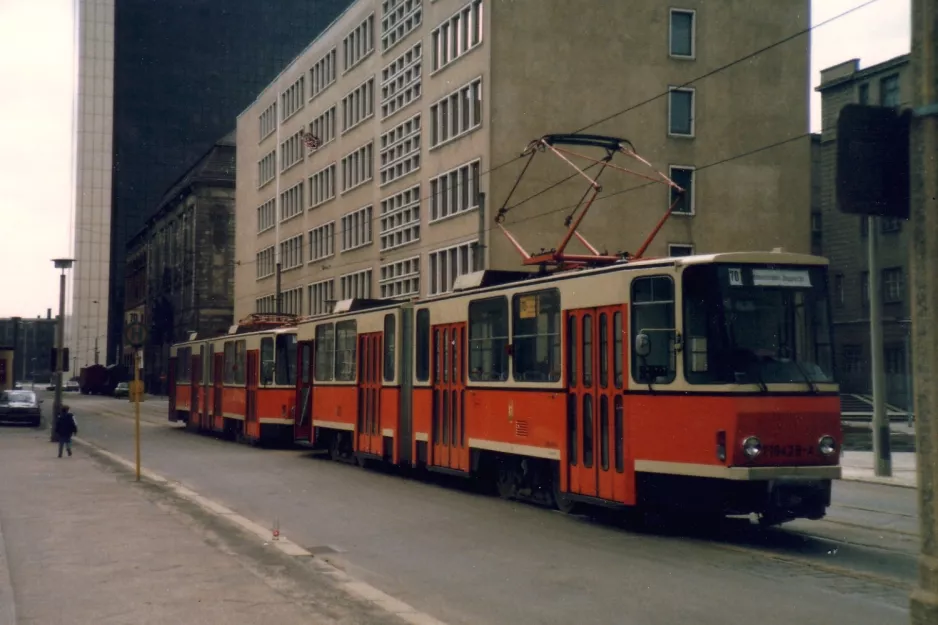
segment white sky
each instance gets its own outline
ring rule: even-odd
[[[58,279],[50,259],[70,254],[70,237],[72,145],[71,137],[73,78],[73,0],[0,0],[0,269],[0,317],[44,315],[49,306],[55,315],[58,307]],[[820,70],[852,58],[860,58],[863,68],[909,51],[910,43],[910,0],[882,0],[813,31],[811,83],[817,85]],[[866,2],[866,0],[812,0],[812,25]],[[812,93],[812,130],[819,128],[819,99]]]

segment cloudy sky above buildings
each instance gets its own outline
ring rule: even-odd
[[[74,85],[73,30],[73,0],[0,0],[0,187],[0,317],[44,315],[47,308],[58,309],[58,280],[50,259],[69,255],[71,250],[72,160],[72,118]],[[910,0],[877,0],[871,4],[812,32],[811,87],[817,85],[820,70],[852,58],[860,58],[863,68],[907,52],[910,45]],[[812,0],[812,24],[817,24],[863,3],[868,0]],[[819,97],[811,93],[811,130],[819,130]]]

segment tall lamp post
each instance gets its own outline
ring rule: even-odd
[[[74,263],[74,259],[53,259],[55,269],[60,269],[59,316],[57,322],[55,377],[55,392],[52,418],[50,422],[50,442],[57,442],[55,430],[55,421],[61,411],[62,399],[62,382],[64,366],[64,345],[66,276],[65,271],[71,268]]]

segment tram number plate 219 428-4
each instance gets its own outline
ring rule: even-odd
[[[792,445],[765,445],[763,449],[767,457],[799,457],[810,456],[814,454],[814,448],[809,445],[794,444]]]

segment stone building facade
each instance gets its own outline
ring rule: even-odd
[[[207,335],[224,333],[234,321],[232,315],[234,294],[233,273],[235,145],[231,134],[216,143],[179,181],[170,188],[145,228],[132,239],[127,251],[124,322],[141,321],[148,329],[148,342],[143,349],[143,377],[148,393],[165,394],[168,369],[169,348],[173,343],[186,339],[191,332]],[[123,363],[132,368],[133,350],[129,345],[123,345]]]

